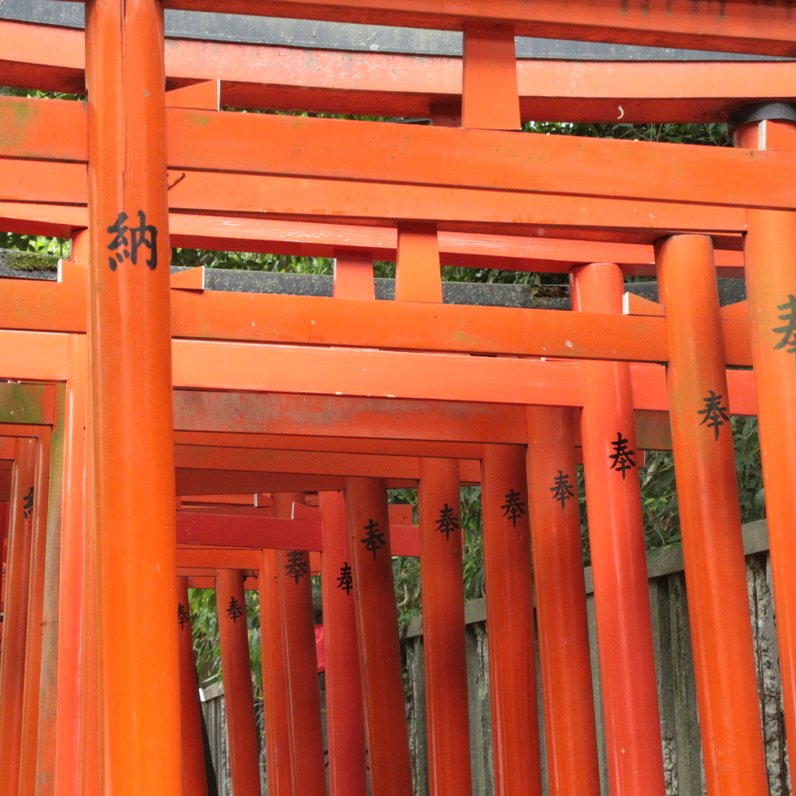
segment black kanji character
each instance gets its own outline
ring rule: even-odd
[[[776,349],[787,348],[787,353],[796,353],[796,296],[789,294],[788,301],[783,304],[778,306],[777,309],[785,311],[778,318],[785,322],[783,326],[777,327],[771,330],[776,334],[781,334],[783,338],[773,347]]]
[[[372,553],[375,559],[377,551],[386,545],[386,540],[384,534],[379,531],[379,525],[371,517],[363,528],[367,534],[360,540],[368,551]]]
[[[714,429],[714,440],[718,440],[720,427],[730,420],[726,406],[722,405],[722,394],[716,394],[713,390],[709,390],[708,396],[702,400],[705,405],[704,409],[698,411],[697,414],[705,416],[700,423],[700,426],[704,424]]]
[[[446,502],[440,511],[440,515],[436,522],[436,531],[445,534],[446,540],[450,540],[450,533],[460,530],[460,524],[458,519],[455,515],[453,508],[449,506]]]
[[[181,631],[186,624],[190,622],[190,616],[188,611],[185,605],[179,602],[178,607],[178,621]]]
[[[346,560],[340,568],[340,574],[337,579],[337,588],[345,591],[347,595],[349,595],[353,587],[352,567]]]
[[[559,469],[558,474],[554,480],[554,485],[548,489],[553,493],[553,499],[560,502],[564,510],[566,501],[574,497],[575,493],[569,481],[569,476]]]
[[[34,487],[32,484],[23,498],[23,514],[25,519],[28,519],[31,515],[33,511],[34,499]]]
[[[309,569],[305,555],[303,551],[289,551],[287,556],[288,562],[285,567],[287,576],[294,578],[295,583],[299,583],[302,577],[308,575]]]
[[[636,462],[633,458],[635,452],[627,448],[629,440],[623,437],[621,432],[617,432],[617,439],[611,442],[611,446],[613,447],[615,452],[608,457],[613,461],[609,469],[620,471],[624,481],[626,470],[636,466]]]
[[[149,250],[149,255],[145,261],[146,265],[153,271],[157,266],[157,227],[146,224],[146,214],[140,209],[137,214],[140,222],[139,227],[129,227],[127,223],[129,216],[124,212],[120,212],[114,224],[106,228],[113,237],[106,247],[111,254],[108,263],[111,270],[115,271],[118,265],[129,259],[133,265],[137,265],[139,248],[143,247]]]
[[[232,596],[229,601],[226,611],[228,617],[234,622],[236,622],[238,618],[244,615],[245,611],[234,595]]]
[[[505,503],[500,506],[503,511],[503,516],[511,520],[512,525],[516,527],[517,519],[526,513],[525,504],[521,497],[521,493],[512,489],[505,494]]]

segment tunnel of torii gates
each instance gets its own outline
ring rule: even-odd
[[[0,672],[0,794],[201,794],[207,791],[186,588],[216,588],[234,794],[261,792],[243,605],[243,585],[260,589],[268,793],[407,794],[413,792],[390,556],[421,556],[430,792],[471,793],[465,664],[459,484],[481,483],[495,793],[541,794],[541,754],[546,754],[548,793],[599,794],[599,784],[575,467],[584,464],[607,765],[611,794],[663,794],[664,783],[638,477],[644,449],[674,450],[706,783],[711,794],[768,793],[746,588],[730,414],[759,415],[786,730],[796,738],[796,191],[794,65],[786,60],[634,62],[516,60],[515,35],[780,56],[796,54],[796,18],[789,3],[571,0],[437,2],[430,0],[173,0],[171,8],[464,32],[462,57],[168,39],[164,48],[163,8],[156,0],[93,0],[82,29],[0,20],[0,84],[85,95],[88,101],[0,96],[0,217],[3,230],[71,238],[71,254],[54,282],[4,278],[0,284],[0,522],[6,534]],[[333,297],[206,291],[201,268],[169,275],[170,246],[335,257]],[[570,273],[573,311],[443,304],[440,265]],[[522,120],[733,122],[734,149],[518,133]],[[321,573],[327,664],[328,782],[325,774],[309,572]],[[423,125],[220,111],[221,106],[425,118]],[[374,300],[373,260],[396,260],[395,299]],[[716,276],[745,276],[747,300],[719,308]],[[660,304],[622,293],[627,275],[657,275]],[[387,505],[386,488],[419,487],[419,528],[403,508]],[[538,716],[535,672],[537,643],[543,716]]]

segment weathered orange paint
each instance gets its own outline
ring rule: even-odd
[[[89,343],[92,396],[94,531],[97,545],[97,593],[101,723],[101,754],[88,764],[102,769],[101,790],[119,795],[181,791],[177,628],[174,621],[175,585],[174,469],[171,436],[172,429],[168,267],[170,256],[168,236],[162,6],[157,0],[94,0],[86,5],[87,140],[90,229]],[[131,256],[135,227],[149,244],[140,246],[137,266],[119,250],[108,249],[115,238],[110,228],[126,219]],[[140,730],[157,727],[157,733]]]
[[[748,263],[746,280],[749,309],[749,330],[759,405],[759,427],[777,627],[786,730],[789,738],[796,738],[796,580],[794,573],[796,546],[792,531],[792,519],[796,514],[796,491],[792,488],[796,477],[796,419],[792,413],[796,395],[796,371],[792,349],[783,343],[788,323],[787,305],[796,295],[796,212],[747,211],[749,231],[745,241],[745,255]],[[737,131],[738,142],[745,146],[796,151],[796,124],[773,120],[748,125]],[[789,743],[788,753],[791,766],[796,765],[796,744]]]
[[[596,617],[601,690],[610,791],[664,796],[664,789],[661,739],[644,542],[629,371],[626,364],[611,362],[588,364],[581,428]],[[597,263],[574,270],[573,304],[579,311],[621,313],[622,271],[615,264]],[[631,451],[634,465],[621,470],[620,460],[610,457],[622,448]]]
[[[26,496],[33,497],[32,491],[35,481],[36,455],[37,442],[35,438],[21,438],[16,442],[15,461],[12,476],[11,503],[9,513],[8,551],[4,601],[4,619],[2,627],[2,647],[0,651],[0,762],[2,762],[3,778],[10,792],[16,793],[20,779],[20,761],[23,727],[23,697],[26,677],[25,652],[28,629],[29,576],[34,518],[26,502]]]
[[[342,492],[325,492],[320,494],[321,528],[323,543],[321,584],[322,592],[324,643],[326,666],[326,706],[329,770],[329,796],[364,796],[368,793],[366,767],[364,714],[353,589],[353,574],[349,585],[347,577],[351,572],[347,537],[345,501]]]
[[[575,448],[575,427],[578,419],[574,410],[556,407],[529,407],[527,411],[528,443],[526,462],[540,666],[544,714],[545,742],[549,788],[552,795],[600,796],[600,789],[585,589]]]
[[[535,667],[532,576],[524,448],[519,446],[485,445],[483,463],[482,507],[485,582],[488,593],[487,610],[490,694],[495,793],[506,796],[521,792],[534,796],[542,793],[539,729]]]
[[[423,648],[426,694],[429,779],[429,793],[433,796],[456,793],[471,793],[470,748],[462,570],[463,540],[460,505],[458,464],[455,460],[424,458],[421,462],[418,508],[421,537],[421,580],[423,619]]]
[[[719,318],[718,293],[710,239],[705,236],[674,236],[658,244],[660,297],[666,312],[670,357],[667,373],[676,482],[694,660],[694,668],[707,789],[713,793],[766,795],[768,788],[750,615],[732,432],[726,401],[727,390]]]
[[[246,602],[243,586],[243,575],[240,570],[220,569],[216,571],[216,601],[226,710],[228,743],[232,788],[242,796],[253,796],[260,793],[259,758],[250,662]]]
[[[374,796],[406,796],[412,792],[412,778],[404,700],[391,558],[387,498],[384,483],[378,479],[348,477],[345,482],[345,495],[349,553],[352,570],[364,707],[365,712],[371,787]],[[368,550],[364,544],[370,533],[374,541]]]
[[[179,630],[180,682],[181,727],[182,791],[183,796],[207,796],[208,791],[205,764],[205,755],[197,674],[194,656],[190,607],[187,577],[177,577],[178,612],[177,619]]]

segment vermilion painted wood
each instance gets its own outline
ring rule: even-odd
[[[578,203],[562,193],[536,193],[482,188],[392,183],[363,179],[358,181],[306,176],[267,176],[219,171],[176,169],[169,174],[171,209],[177,212],[224,215],[262,213],[264,208],[278,220],[289,218],[349,224],[362,222],[388,226],[399,220],[414,221],[440,217],[440,229],[458,232],[499,233],[650,244],[662,234],[676,230],[700,232],[708,230],[719,236],[718,245],[732,249],[746,222],[740,207],[709,204],[681,204],[654,200],[579,197]],[[78,163],[1,158],[0,163],[0,201],[77,205],[85,203],[84,167]],[[328,201],[320,207],[315,199],[321,193]],[[618,153],[595,153],[595,157],[614,155]]]
[[[483,464],[482,509],[484,556],[484,573],[486,581],[490,695],[494,770],[494,793],[504,795],[523,793],[534,796],[542,792],[534,644],[533,593],[524,450],[521,446],[485,445]]]
[[[396,184],[540,194],[571,195],[746,207],[788,208],[792,199],[781,183],[796,172],[796,157],[787,151],[754,152],[742,149],[711,148],[694,145],[658,143],[528,133],[518,137],[502,131],[416,126],[389,123],[169,108],[166,113],[168,158],[173,196],[184,193],[184,186],[209,170],[255,175],[309,178],[317,180],[376,181],[394,189]],[[0,102],[0,131],[4,133],[3,157],[86,162],[86,111],[81,103],[4,96]],[[56,139],[48,133],[57,117],[60,134]],[[656,181],[643,180],[641,175],[654,170]],[[266,137],[271,144],[265,152],[257,144]],[[176,183],[183,171],[187,178]]]
[[[519,0],[495,0],[486,6],[479,0],[459,0],[442,6],[431,0],[279,0],[264,8],[255,0],[166,0],[167,7],[231,13],[256,14],[415,27],[424,27],[459,30],[464,22],[482,20],[514,22],[516,35],[643,44],[650,45],[790,55],[793,51],[796,34],[796,24],[787,5],[760,6],[755,0],[740,0],[732,5],[718,8],[708,3],[694,7],[688,0],[658,1],[629,8],[620,4],[607,6],[597,0],[537,0],[532,4]]]
[[[64,413],[63,485],[58,606],[59,641],[57,657],[57,709],[55,717],[55,764],[53,793],[79,793],[81,772],[81,747],[84,742],[81,700],[85,681],[76,674],[82,670],[86,679],[91,676],[83,661],[84,645],[74,640],[86,637],[85,628],[91,626],[84,615],[84,594],[91,584],[89,575],[93,568],[86,544],[88,513],[86,504],[88,383],[87,342],[85,336],[74,336],[70,341],[69,379],[66,386]]]
[[[638,472],[639,457],[634,436],[629,370],[625,364],[587,363],[584,406],[581,421],[583,454],[595,603],[601,689],[610,789],[614,793],[664,794],[664,787],[656,675],[654,662]],[[622,271],[614,264],[598,263],[576,269],[573,281],[574,305],[580,311],[621,312]],[[622,450],[632,451],[631,462],[610,457]]]
[[[259,757],[256,726],[254,713],[247,622],[247,616],[242,574],[240,570],[220,569],[216,573],[216,600],[226,711],[231,780],[235,793],[244,796],[260,795]]]
[[[226,469],[314,474],[370,475],[394,478],[413,479],[418,477],[420,462],[418,457],[414,457],[360,453],[355,454],[330,452],[243,448],[221,446],[177,445],[175,451],[176,466],[182,468]],[[462,461],[463,480],[470,482],[479,478],[477,461]]]
[[[796,511],[796,493],[793,488],[796,471],[796,424],[792,410],[796,396],[796,370],[794,366],[793,335],[787,341],[786,334],[793,322],[794,312],[788,312],[788,302],[792,307],[796,290],[796,217],[796,213],[769,213],[748,211],[749,233],[745,243],[745,255],[749,264],[747,279],[751,344],[759,404],[759,423],[777,624],[786,729],[790,739],[796,738],[796,581],[793,574],[796,549],[790,522]],[[738,143],[759,148],[796,150],[796,126],[787,122],[765,121],[737,130]],[[796,765],[796,744],[790,743],[788,751],[791,766]]]
[[[19,793],[35,793],[38,777],[38,752],[40,695],[42,671],[42,654],[43,608],[46,588],[45,571],[48,537],[48,506],[51,442],[49,429],[39,435],[36,446],[36,463],[34,477],[34,491],[31,495],[33,522],[30,541],[30,567],[26,585],[28,589],[25,654],[24,661],[25,672],[22,711],[22,728],[20,748],[20,770]]]
[[[289,706],[291,770],[294,794],[305,793],[311,796],[325,793],[324,751],[313,617],[312,590],[309,568],[309,553],[305,550],[298,550],[295,545],[291,551],[277,550],[275,556],[277,586],[279,590],[281,611],[280,615]],[[286,519],[292,517],[292,504],[304,500],[302,493],[280,493],[274,495],[274,513],[277,518]],[[295,576],[290,575],[291,555],[301,554],[300,564],[306,567],[306,571],[298,570]]]
[[[185,510],[177,512],[178,543],[211,546],[232,546],[289,550],[296,549],[318,551],[322,550],[322,527],[318,520],[288,520],[275,517],[233,514],[221,510],[210,513]],[[395,555],[418,556],[420,552],[417,526],[391,524],[391,545]]]
[[[171,238],[175,246],[220,250],[243,250],[269,253],[333,257],[359,252],[380,253],[385,259],[394,260],[396,248],[396,230],[392,228],[337,223],[282,221],[269,218],[239,218],[219,215],[209,216],[172,212],[170,216]],[[466,267],[487,267],[564,273],[574,263],[591,261],[597,256],[620,263],[630,275],[654,275],[654,257],[652,247],[648,245],[548,238],[542,239],[516,235],[472,234],[442,230],[438,235],[442,264]],[[4,227],[11,231],[66,237],[88,225],[85,207],[74,205],[66,206],[39,203],[35,205],[2,201],[0,205],[0,218]],[[743,264],[739,238],[727,237],[725,242],[729,249],[716,251],[716,263],[724,276],[741,276]]]
[[[0,763],[2,763],[3,779],[11,793],[16,793],[20,777],[20,762],[25,674],[25,652],[27,632],[28,589],[31,555],[31,541],[34,519],[31,511],[25,516],[25,498],[35,481],[36,451],[36,438],[22,438],[17,441],[12,481],[4,605],[4,619],[2,629],[2,649],[0,653]]]
[[[768,788],[749,607],[732,431],[725,399],[727,392],[721,342],[717,285],[709,237],[675,236],[661,243],[658,251],[660,296],[666,310],[670,361],[667,369],[675,469],[696,683],[707,789],[716,793],[765,794]],[[726,694],[734,695],[728,704]]]
[[[335,298],[345,298],[369,300],[375,299],[375,289],[372,254],[344,249],[340,251],[335,251],[334,270],[334,284],[333,293]]]
[[[418,509],[421,532],[421,579],[424,641],[423,648],[426,696],[429,779],[429,792],[435,795],[472,793],[464,614],[464,591],[462,583],[462,537],[458,465],[455,460],[426,458],[421,461],[421,475],[418,496]]]
[[[170,216],[171,240],[175,246],[227,251],[232,250],[311,256],[338,257],[347,250],[379,253],[389,260],[395,259],[396,231],[392,228],[335,223],[284,221],[268,218],[240,218],[219,215],[209,216],[172,212]],[[654,256],[651,246],[631,243],[612,243],[596,240],[587,241],[486,234],[477,235],[442,230],[438,235],[442,264],[466,267],[487,267],[564,273],[574,264],[591,262],[596,258],[622,264],[628,275],[654,275]],[[88,225],[86,207],[76,205],[30,204],[17,202],[0,201],[0,222],[8,231],[65,238]],[[742,276],[743,261],[741,252],[731,248],[740,246],[740,238],[727,237],[725,242],[730,250],[716,250],[716,263],[724,276]]]
[[[365,710],[371,790],[374,796],[409,796],[412,792],[412,777],[404,701],[391,556],[389,523],[385,486],[379,479],[357,478],[346,478],[345,495],[349,553],[352,571],[359,649],[363,699]]]
[[[291,730],[284,643],[281,627],[281,611],[275,550],[262,550],[260,576],[260,599],[266,759],[266,772],[269,791],[281,796],[293,793],[292,787]]]
[[[321,583],[322,593],[326,690],[326,710],[329,770],[329,791],[331,796],[367,796],[365,731],[353,590],[353,576],[349,584],[351,568],[347,537],[345,501],[341,492],[325,492],[320,494],[321,529],[323,545]]]
[[[319,436],[280,434],[233,433],[177,431],[174,436],[176,445],[198,445],[214,447],[234,447],[242,449],[253,448],[304,451],[335,452],[350,454],[377,454],[397,456],[409,456],[442,455],[446,458],[477,460],[481,455],[481,445],[477,443],[459,442],[432,442],[420,440],[398,440],[382,439],[371,436],[364,438],[347,438],[340,436],[323,437]],[[251,507],[253,495],[246,495],[228,502],[239,503],[241,508]],[[311,518],[303,515],[295,515],[300,519]],[[319,517],[316,511],[312,518]]]
[[[514,30],[512,23],[499,23],[471,21],[464,26],[461,114],[461,127],[468,128],[499,130],[519,130],[521,125],[515,49]]]
[[[431,305],[421,302],[375,302],[371,304],[347,299],[183,291],[172,290],[173,334],[178,337],[207,336],[207,341],[183,340],[175,343],[175,381],[180,386],[188,378],[191,355],[201,349],[204,368],[211,372],[212,353],[228,362],[230,350],[236,350],[238,361],[248,354],[262,356],[262,349],[211,340],[250,340],[256,342],[323,344],[457,352],[475,352],[565,358],[607,358],[658,362],[666,359],[664,323],[661,317],[565,313],[561,311],[451,305]],[[85,331],[85,321],[79,316],[83,291],[78,284],[24,284],[31,280],[11,280],[1,305],[8,326],[31,330]],[[728,364],[749,365],[750,358],[744,320],[725,318],[722,325]],[[325,359],[354,357],[368,366],[395,369],[402,362],[412,362],[412,372],[421,366],[418,361],[399,357],[393,352],[324,352]],[[23,375],[47,372],[50,379],[58,379],[64,368],[55,351],[44,362],[52,362],[52,372],[24,365],[18,352],[8,352],[11,367],[22,369]],[[281,365],[281,391],[300,391],[302,369]],[[9,344],[39,346],[59,338],[24,336],[7,332]],[[315,348],[288,349],[278,346],[268,351],[272,357],[314,356]],[[559,363],[512,362],[513,367],[551,370],[567,368]],[[405,382],[406,374],[398,373],[390,382],[388,373],[378,375],[386,390]],[[497,366],[468,357],[468,371]],[[463,389],[450,384],[441,398],[455,400]],[[209,374],[202,381],[197,377],[186,386],[212,387]],[[259,369],[253,367],[246,383],[264,385],[263,378],[255,380]],[[257,326],[262,315],[273,317],[274,327]],[[352,379],[352,384],[368,383],[368,371]],[[452,360],[432,359],[435,369]],[[422,393],[405,397],[424,397]]]
[[[526,460],[536,606],[544,717],[547,775],[550,793],[556,796],[571,794],[599,796],[600,788],[581,537],[577,471],[574,445],[577,417],[574,411],[556,407],[528,407],[527,414],[529,443]]]
[[[177,614],[180,662],[180,681],[181,727],[182,791],[183,796],[204,796],[208,793],[198,683],[194,654],[187,577],[177,577],[178,610]]]
[[[432,223],[403,223],[398,225],[398,238],[397,242],[395,296],[398,301],[432,302],[442,303],[442,288],[440,266],[439,246],[436,226]]]
[[[179,792],[181,785],[177,629],[174,622],[175,588],[174,466],[171,439],[172,426],[168,264],[170,256],[165,172],[166,162],[162,5],[156,0],[132,0],[121,5],[113,0],[94,0],[87,5],[86,27],[88,176],[91,248],[89,307],[89,356],[93,397],[95,530],[98,546],[98,590],[102,733],[102,788],[115,794]],[[127,241],[113,250],[117,222],[127,223]],[[132,263],[135,228],[147,244],[138,249],[139,264]],[[142,727],[158,727],[156,734],[140,731]],[[130,258],[122,254],[129,243]]]
[[[462,85],[462,66],[460,58],[403,55],[383,52],[356,53],[236,43],[167,39],[165,43],[166,69],[169,87],[202,78],[220,80],[224,106],[308,110],[403,117],[429,116],[435,106],[459,104]],[[591,62],[520,60],[517,67],[522,118],[583,122],[644,122],[693,122],[724,121],[734,107],[766,98],[788,101],[793,96],[788,63],[768,62]],[[4,20],[0,22],[0,53],[6,85],[70,93],[84,92],[84,47],[82,31]]]
[[[288,432],[316,439],[325,435],[332,441],[339,437],[378,437],[404,441],[445,442],[460,440],[471,444],[491,439],[507,443],[523,443],[527,441],[523,409],[510,405],[492,405],[449,402],[444,405],[447,411],[440,413],[433,402],[366,399],[338,397],[215,392],[211,391],[191,392],[177,389],[174,394],[176,423],[179,428],[191,431],[205,430],[228,433]],[[659,412],[636,412],[635,420],[639,441],[660,442],[661,416]],[[752,391],[745,391],[746,376],[737,382],[745,389],[736,394],[730,379],[732,413],[755,414]],[[631,364],[632,379],[640,378]],[[638,401],[638,393],[634,391],[634,402]],[[666,381],[660,380],[662,390]]]

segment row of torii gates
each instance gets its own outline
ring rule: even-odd
[[[0,219],[5,230],[71,238],[71,255],[54,282],[5,278],[0,285],[0,419],[0,523],[7,528],[0,679],[0,793],[5,794],[206,794],[186,587],[217,588],[233,785],[235,796],[260,792],[245,621],[239,621],[244,584],[260,588],[268,793],[410,794],[412,785],[390,555],[421,555],[430,779],[433,794],[470,793],[459,484],[482,483],[495,793],[541,794],[541,754],[546,755],[549,794],[599,794],[575,467],[584,462],[610,793],[636,796],[665,793],[638,478],[644,448],[674,450],[706,783],[709,794],[768,794],[729,415],[759,415],[787,737],[796,738],[796,128],[794,65],[786,60],[659,62],[516,61],[515,34],[792,57],[796,50],[796,15],[788,2],[661,0],[457,0],[168,0],[168,8],[463,31],[463,57],[167,40],[159,0],[87,1],[85,31],[0,20],[0,84],[87,95],[87,101],[0,96]],[[169,275],[170,246],[334,256],[334,297],[204,291],[201,269]],[[440,264],[571,273],[573,311],[442,304]],[[733,114],[735,149],[519,133],[520,121],[723,121]],[[327,657],[328,783],[324,762],[308,571],[321,572]],[[222,111],[222,106],[431,118],[430,126]],[[419,530],[386,500],[386,488],[419,485]],[[373,260],[397,261],[395,300],[374,301]],[[661,304],[622,296],[629,274],[658,275]],[[748,301],[719,309],[716,276],[745,275]],[[545,746],[540,750],[534,647],[538,642]]]

